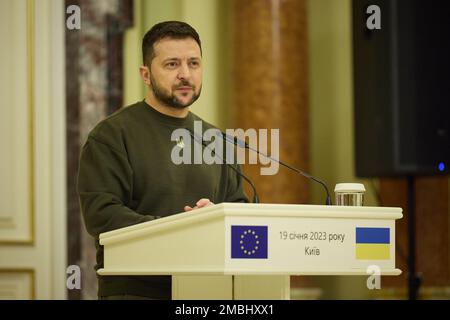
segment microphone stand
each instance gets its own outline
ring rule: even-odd
[[[291,166],[279,160],[265,154],[249,146],[246,142],[241,140],[236,137],[228,135],[222,132],[220,132],[224,140],[232,143],[242,148],[245,148],[255,152],[260,155],[264,156],[266,158],[276,162],[303,176],[312,180],[320,184],[324,189],[327,195],[326,200],[326,205],[332,205],[331,198],[327,187],[324,182],[312,176],[311,175]]]
[[[210,149],[208,145],[200,138],[195,136],[195,135],[191,130],[187,129],[194,140],[201,144],[206,148],[212,151],[214,154],[216,156],[225,164],[232,168],[235,172],[246,180],[250,185],[253,190],[253,198],[252,202],[255,203],[260,203],[260,201],[256,191],[256,188],[250,179],[236,168],[232,165],[228,163],[222,158],[216,154],[214,150]]]

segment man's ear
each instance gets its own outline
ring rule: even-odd
[[[142,65],[139,69],[141,77],[144,83],[149,86],[151,82],[150,79],[150,71],[148,66]]]

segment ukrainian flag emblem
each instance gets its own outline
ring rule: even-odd
[[[390,228],[360,227],[356,227],[356,259],[361,260],[388,260],[390,257]]]

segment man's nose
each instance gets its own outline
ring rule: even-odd
[[[187,63],[182,63],[178,71],[178,78],[181,79],[189,79],[190,75],[190,71],[189,67]]]

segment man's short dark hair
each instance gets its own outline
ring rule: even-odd
[[[151,62],[155,55],[153,45],[158,41],[164,38],[182,39],[189,38],[189,37],[195,40],[199,46],[201,52],[201,42],[198,34],[194,28],[188,24],[184,22],[176,21],[166,21],[157,24],[152,27],[145,35],[142,42],[142,47],[143,61],[144,65],[150,65]]]

